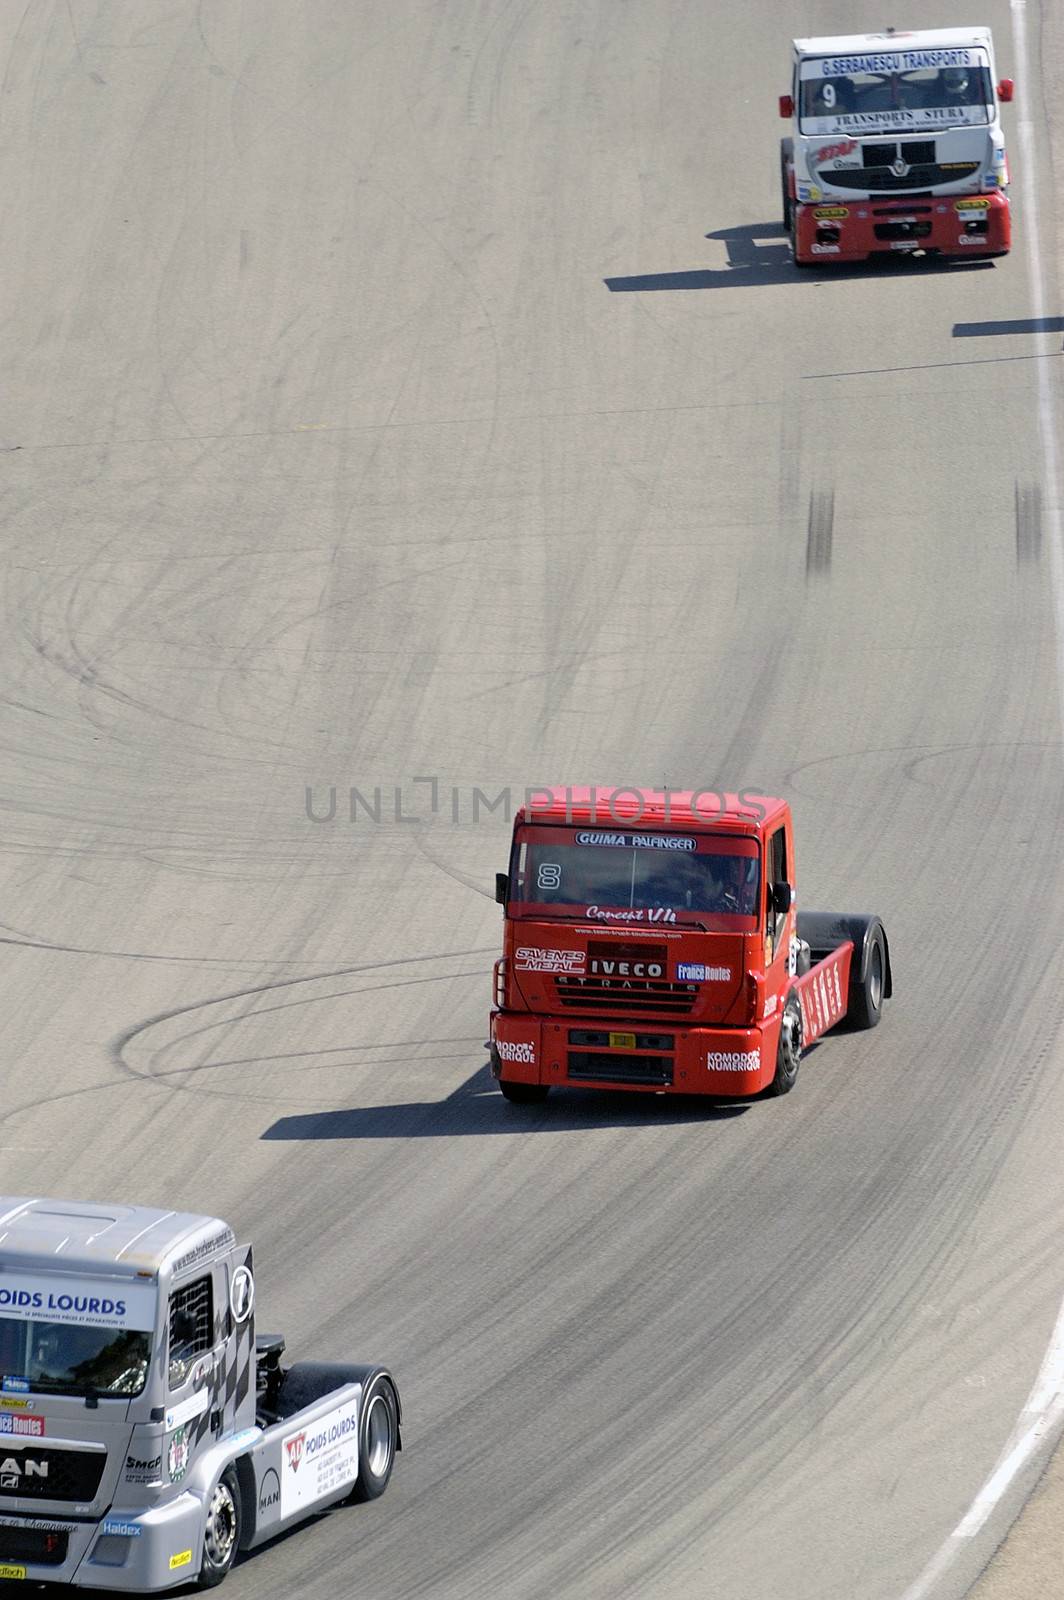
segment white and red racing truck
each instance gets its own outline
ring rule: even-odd
[[[780,161],[783,221],[797,266],[864,260],[879,253],[973,257],[1005,256],[1012,245],[1007,162],[999,105],[1012,99],[1013,83],[1008,77],[997,80],[991,34],[985,27],[795,39],[791,91],[779,99],[780,115],[793,121],[792,135],[781,140]]]

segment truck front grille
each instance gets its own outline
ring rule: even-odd
[[[66,1561],[69,1534],[65,1531],[0,1526],[0,1564],[21,1563],[43,1566],[60,1566]]]
[[[698,986],[654,979],[585,978],[557,978],[555,984],[558,1003],[566,1007],[591,1012],[655,1013],[674,1015],[689,1015],[698,1001]]]
[[[911,165],[907,173],[898,176],[889,165],[874,165],[836,169],[824,168],[819,175],[824,184],[837,189],[850,189],[883,194],[899,191],[928,191],[938,185],[963,181],[979,171],[979,162],[963,162],[950,164],[920,163]]]
[[[659,1086],[670,1086],[673,1081],[673,1059],[669,1057],[646,1054],[623,1054],[568,1051],[568,1076],[571,1081],[591,1081]]]
[[[71,1451],[60,1448],[34,1445],[33,1449],[0,1451],[0,1501],[13,1498],[90,1503],[96,1496],[106,1461],[106,1451]]]
[[[862,143],[863,162],[866,167],[889,166],[899,157],[909,165],[931,164],[935,162],[935,145],[933,140],[905,140],[899,145],[897,141],[886,143]]]

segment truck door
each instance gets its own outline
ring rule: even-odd
[[[766,1024],[779,1015],[785,996],[790,969],[790,950],[789,927],[794,912],[779,912],[774,909],[771,892],[774,884],[782,882],[792,884],[790,855],[785,824],[781,824],[770,836],[766,849],[765,893],[766,898],[765,947],[766,996],[764,1020]]]
[[[184,1479],[203,1440],[211,1436],[217,1346],[224,1338],[225,1316],[218,1316],[215,1272],[209,1271],[172,1291],[169,1302],[168,1390],[165,1417],[166,1436],[164,1469],[171,1483],[178,1484]]]

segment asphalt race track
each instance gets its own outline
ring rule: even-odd
[[[2,629],[0,647],[0,1013],[3,1018],[2,1189],[140,1201],[225,1215],[256,1246],[259,1327],[284,1330],[291,1354],[388,1360],[404,1394],[404,1452],[384,1500],[327,1517],[249,1559],[227,1581],[232,1600],[347,1595],[376,1600],[900,1600],[963,1516],[996,1462],[1035,1380],[1064,1294],[1060,912],[1064,903],[1058,533],[1041,444],[1047,397],[1062,410],[1059,206],[1064,30],[1052,7],[1026,7],[1037,71],[1005,114],[1015,176],[1019,120],[1031,120],[1048,304],[1035,326],[1022,191],[1015,184],[1017,250],[1003,262],[796,274],[778,225],[776,96],[788,86],[790,37],[882,26],[882,6],[851,0],[2,0],[0,14]],[[494,1092],[483,1046],[500,919],[491,891],[508,846],[502,792],[575,782],[767,788],[795,805],[802,906],[880,912],[892,941],[896,995],[879,1030],[827,1038],[786,1100],[730,1107],[570,1091],[523,1111]],[[1014,69],[1009,3],[897,0],[890,22],[992,25],[1002,72]],[[958,1600],[1008,1530],[1041,1456],[947,1569],[934,1600]]]

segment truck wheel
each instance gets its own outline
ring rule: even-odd
[[[790,234],[793,222],[793,204],[790,193],[788,165],[793,149],[793,141],[789,139],[782,139],[780,145],[781,216],[784,232]]]
[[[242,1519],[241,1495],[235,1469],[229,1465],[213,1488],[208,1506],[204,1530],[203,1553],[196,1587],[203,1589],[214,1587],[223,1581],[233,1564],[239,1547]]]
[[[803,1029],[801,1009],[797,997],[792,993],[786,1000],[782,1015],[777,1053],[777,1063],[774,1077],[767,1089],[768,1095],[778,1097],[790,1092],[797,1079],[801,1057]]]
[[[538,1104],[546,1100],[549,1090],[549,1086],[509,1080],[499,1079],[498,1086],[503,1096],[510,1102],[516,1104]]]
[[[388,1483],[395,1461],[398,1433],[398,1409],[395,1393],[389,1380],[381,1374],[377,1374],[368,1383],[363,1393],[359,1422],[359,1476],[348,1499],[353,1503],[366,1502],[382,1495]]]
[[[886,963],[881,932],[877,930],[872,937],[865,978],[852,984],[848,1012],[855,1028],[862,1029],[872,1028],[878,1024],[881,1018],[884,995]]]

